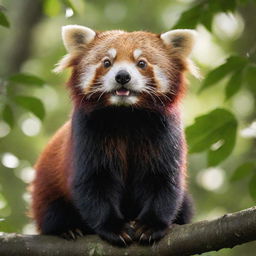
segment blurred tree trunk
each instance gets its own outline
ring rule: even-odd
[[[2,71],[2,75],[9,75],[19,71],[22,65],[29,57],[32,43],[32,37],[33,29],[41,19],[43,15],[42,9],[42,5],[43,1],[37,0],[20,0],[18,1],[12,1],[13,9],[16,10],[15,16],[11,21],[11,30],[13,30],[8,46],[5,52],[4,61],[5,64]]]

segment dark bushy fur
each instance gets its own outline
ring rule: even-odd
[[[48,210],[47,217],[53,210],[55,217],[45,221],[43,227],[43,233],[61,233],[70,229],[79,228],[86,232],[93,230],[103,238],[117,245],[123,244],[118,235],[123,232],[127,232],[131,236],[137,236],[130,232],[125,224],[134,220],[141,227],[146,227],[151,241],[145,240],[149,243],[160,239],[165,233],[167,227],[173,223],[183,224],[188,222],[191,216],[191,206],[182,183],[184,179],[184,174],[182,170],[184,163],[183,134],[178,116],[175,112],[168,114],[126,107],[108,107],[88,114],[82,109],[77,108],[73,113],[72,124],[72,130],[73,162],[74,174],[71,181],[73,202],[74,206],[60,199],[54,202]],[[60,217],[55,215],[59,212]]]

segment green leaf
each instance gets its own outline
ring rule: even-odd
[[[255,171],[256,174],[256,163],[254,162],[246,162],[248,163],[244,163],[237,168],[234,172],[233,175],[232,175],[230,180],[233,181],[237,181],[242,179],[246,177],[254,171]]]
[[[0,10],[0,25],[1,25],[8,28],[10,27],[10,24],[7,18],[4,13]]]
[[[230,99],[233,96],[239,91],[242,85],[243,75],[243,70],[241,70],[234,73],[233,74],[230,79],[226,86],[225,90],[225,94],[226,100]]]
[[[19,74],[15,74],[9,77],[9,80],[13,82],[25,84],[30,85],[34,85],[41,86],[45,84],[45,82],[40,78],[34,75],[23,73],[17,73]]]
[[[208,150],[208,165],[215,165],[219,163],[229,156],[232,151],[235,144],[237,127],[237,122],[233,114],[228,111],[224,109],[218,108],[206,114],[196,118],[194,124],[186,128],[186,134],[189,147],[189,152],[192,153],[200,152]],[[216,148],[210,148],[216,143],[220,145]]]
[[[194,6],[195,7],[190,8],[182,13],[174,28],[195,28],[198,23],[200,23],[204,25],[209,31],[211,31],[211,27],[214,16],[218,13],[225,12],[235,11],[235,10],[238,6],[238,2],[239,0],[214,0],[216,1],[196,1],[200,3]],[[239,1],[247,1],[249,2],[251,0],[241,0]]]
[[[180,17],[176,24],[174,25],[173,29],[182,28],[195,28],[198,23],[200,16],[200,11],[202,7],[201,4],[199,4],[191,8],[186,11],[183,12]]]
[[[14,119],[13,112],[10,106],[9,105],[5,105],[2,113],[3,117],[3,120],[11,126],[9,127],[13,127],[14,125]]]
[[[241,4],[246,4],[251,2],[251,0],[238,0],[238,3]],[[254,1],[255,3],[255,0]]]
[[[225,0],[220,2],[221,6],[220,5],[222,12],[223,10],[223,12],[234,11],[236,7],[236,1],[232,0]]]
[[[14,98],[16,103],[25,109],[29,110],[31,112],[40,119],[42,120],[43,119],[45,115],[45,111],[44,107],[42,103],[39,99],[33,97],[25,96],[17,96]]]
[[[222,12],[221,6],[220,5],[220,1],[223,1],[221,0],[219,1],[206,1],[206,3],[208,6],[209,12],[210,10],[213,14],[213,15],[217,13]]]
[[[245,72],[244,78],[246,82],[248,88],[256,94],[256,66],[255,64],[251,64],[246,67]]]
[[[255,201],[256,199],[256,174],[254,174],[251,179],[249,183],[249,190],[250,194]]]
[[[44,13],[49,16],[51,17],[54,16],[58,16],[56,15],[60,14],[62,8],[61,4],[59,0],[45,0],[44,3],[43,10],[44,8]]]
[[[200,92],[214,85],[221,80],[230,73],[232,73],[239,69],[242,69],[248,63],[248,59],[243,57],[237,56],[230,56],[226,61],[226,62],[210,72],[209,72],[204,81],[199,91]]]
[[[208,152],[208,166],[215,166],[217,165],[226,159],[232,152],[236,142],[237,124],[236,120],[235,119],[232,121],[230,120],[229,124],[227,124],[223,125],[222,130],[219,130],[218,135],[220,138],[220,140],[216,142],[217,146],[219,143],[219,145],[216,150],[215,147],[210,148]]]
[[[201,23],[205,26],[207,30],[211,31],[212,29],[212,23],[214,14],[213,12],[209,10],[205,10],[205,11],[201,13],[200,19],[200,23]]]

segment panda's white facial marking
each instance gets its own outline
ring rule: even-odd
[[[142,91],[145,86],[146,82],[146,79],[138,70],[135,63],[133,63],[126,61],[121,61],[123,62],[114,63],[110,70],[109,70],[105,76],[103,76],[102,80],[104,87],[104,89],[108,92],[110,92],[119,88],[122,87],[121,85],[117,83],[116,78],[117,73],[121,70],[127,71],[130,75],[131,76],[131,80],[126,84],[123,86],[125,87],[130,90],[139,92]]]
[[[90,65],[86,67],[84,71],[82,73],[80,77],[80,82],[78,86],[84,90],[85,91],[90,87],[94,79],[96,74],[97,68],[99,68],[101,64],[99,63],[95,65]]]
[[[137,96],[120,97],[120,96],[115,95],[111,95],[110,99],[109,100],[111,104],[116,105],[131,105],[136,104],[139,100]]]
[[[168,91],[170,86],[170,82],[166,75],[165,74],[162,70],[161,68],[156,65],[153,65],[153,67],[154,77],[156,81],[158,86],[158,90],[162,93],[164,93]]]
[[[115,48],[112,48],[108,50],[109,57],[112,59],[115,59],[117,52]]]
[[[169,79],[168,81],[167,77],[161,69],[161,68],[156,65],[152,65],[153,70],[154,74],[154,78],[155,78],[158,85],[158,90],[162,93],[164,93],[168,91],[169,85]],[[141,49],[138,48],[134,50],[133,55],[134,59],[138,61],[141,56],[143,53]]]
[[[109,71],[103,76],[101,81],[105,92],[112,93],[110,100],[111,104],[122,105],[127,105],[134,104],[138,102],[138,98],[137,94],[143,91],[145,88],[147,81],[146,77],[143,76],[138,70],[136,64],[128,61],[118,62],[113,64]],[[116,81],[116,76],[119,71],[123,71],[127,72],[130,76],[130,81],[122,85]],[[123,90],[120,93],[119,90]]]
[[[86,67],[84,71],[82,73],[80,77],[80,82],[78,86],[84,90],[85,91],[89,88],[93,81],[95,77],[97,69],[100,67],[101,63],[99,63],[95,65],[90,65]],[[108,57],[112,60],[114,60],[116,56],[117,52],[116,49],[112,48],[110,48],[107,52],[107,54],[105,58],[109,58]]]
[[[135,49],[133,53],[133,56],[136,61],[142,54],[142,50],[138,48],[139,49]]]
[[[109,67],[105,67],[109,69],[104,76],[97,78],[97,82],[101,85],[97,89],[99,92],[110,93],[110,97],[109,100],[111,104],[118,105],[128,105],[135,104],[139,102],[139,94],[147,91],[148,78],[139,71],[138,62],[142,54],[142,49],[135,49],[133,53],[134,61],[121,61],[115,62],[114,60],[118,54],[116,49],[110,48],[107,52],[103,60],[106,58],[110,60],[111,63]],[[102,61],[95,65],[91,65],[87,66],[81,75],[79,85],[85,93],[90,92],[92,84],[95,79],[97,69],[102,65]],[[170,82],[166,75],[161,68],[156,65],[152,65],[152,69],[154,74],[154,78],[158,86],[159,92],[166,93],[169,89],[169,84]],[[130,75],[130,79],[128,83],[122,84],[118,83],[116,79],[117,73],[121,71],[125,71]]]

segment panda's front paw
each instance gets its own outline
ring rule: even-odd
[[[132,232],[131,234],[132,230],[129,227],[129,225],[125,225],[119,232],[113,231],[109,231],[102,229],[97,231],[98,235],[104,240],[108,242],[113,245],[121,247],[126,247],[130,245],[133,241],[132,236],[133,238]]]
[[[167,228],[159,228],[144,224],[138,221],[137,221],[133,224],[134,230],[134,240],[135,240],[142,245],[152,245],[157,242],[166,235],[167,232]]]
[[[68,231],[61,234],[60,236],[65,239],[67,240],[71,240],[75,241],[76,240],[80,237],[83,237],[84,235],[84,234],[81,230],[77,228],[77,229],[72,230],[68,230]]]

